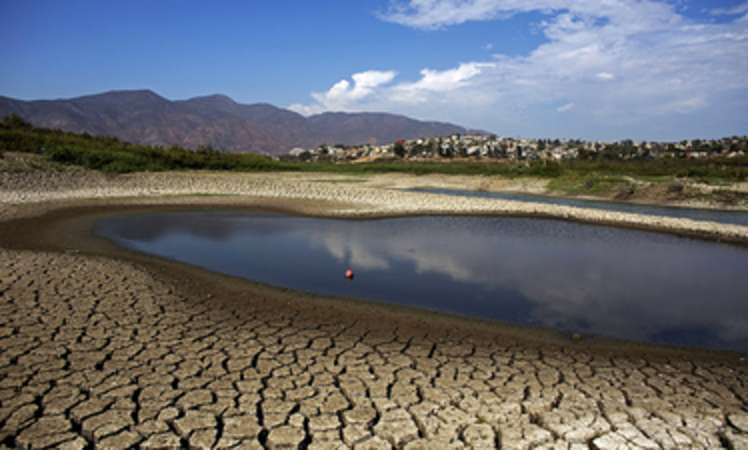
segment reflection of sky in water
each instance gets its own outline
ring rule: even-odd
[[[533,324],[625,338],[748,351],[748,249],[646,232],[539,219],[501,218],[434,217],[352,221],[226,213],[162,213],[106,219],[98,224],[98,232],[132,248],[261,282],[324,294],[366,298],[479,317]],[[350,283],[341,276],[348,265],[356,272],[356,280]]]

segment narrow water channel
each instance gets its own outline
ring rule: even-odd
[[[565,198],[523,193],[476,191],[467,190],[425,187],[408,189],[412,191],[458,196],[500,199],[527,202],[588,208],[646,215],[670,217],[748,226],[748,211],[715,210],[691,208],[660,206],[597,200]]]
[[[260,282],[315,293],[393,303],[466,316],[554,328],[558,330],[677,345],[748,351],[748,248],[683,238],[664,234],[543,219],[487,217],[419,217],[373,220],[337,220],[236,212],[195,212],[152,213],[109,217],[97,223],[95,232],[125,247]],[[342,275],[350,266],[356,277],[350,282]]]

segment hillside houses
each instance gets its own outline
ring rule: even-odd
[[[562,140],[513,138],[490,135],[463,135],[455,134],[449,136],[398,141],[392,144],[351,146],[333,145],[321,145],[313,149],[295,148],[280,159],[305,161],[356,162],[398,160],[418,160],[481,159],[519,161],[526,160],[530,161],[541,160],[558,161],[572,159],[613,159],[617,160],[636,159],[676,158],[703,159],[717,157],[729,158],[748,155],[748,136],[732,137],[714,140],[686,140],[678,142],[636,142],[629,140],[613,142],[585,141],[573,139]]]

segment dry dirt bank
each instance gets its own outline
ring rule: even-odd
[[[89,237],[88,230],[95,215],[143,204],[222,205],[273,207],[320,214],[401,214],[411,212],[503,212],[510,202],[456,202],[451,198],[313,183],[304,177],[162,174],[73,180],[60,178],[53,189],[18,188],[2,192],[0,239],[0,449],[5,448],[254,448],[564,448],[748,448],[748,366],[741,355],[677,350],[593,340],[576,342],[550,332],[497,325],[368,304],[330,300],[272,289],[117,249]],[[165,194],[238,194],[184,198]],[[100,209],[61,209],[96,204]]]
[[[353,217],[406,215],[413,214],[498,214],[551,217],[588,222],[665,231],[675,233],[736,242],[748,242],[748,227],[676,218],[660,217],[573,207],[481,198],[472,198],[402,191],[378,186],[365,186],[361,183],[345,182],[351,178],[326,174],[295,174],[289,173],[245,174],[201,172],[147,173],[111,176],[88,172],[71,176],[63,172],[28,171],[15,173],[0,171],[0,217],[11,216],[17,205],[40,204],[51,202],[131,197],[142,199],[161,198],[165,196],[214,195],[249,196],[266,200],[283,199],[335,202],[339,206],[317,210],[320,215]]]
[[[596,196],[588,195],[574,195],[569,198],[583,198],[595,200],[624,201],[629,203],[679,207],[686,207],[710,209],[748,210],[748,183],[734,183],[722,186],[717,186],[689,181],[681,181],[674,183],[647,181],[626,177],[634,191],[601,193]],[[528,177],[510,178],[496,176],[450,175],[431,174],[418,176],[392,173],[394,174],[374,174],[363,176],[347,177],[348,182],[361,182],[361,186],[372,187],[406,189],[432,187],[490,192],[507,192],[533,194],[555,197],[563,197],[563,193],[552,190],[549,186],[550,179]],[[674,192],[672,187],[683,188]],[[329,179],[331,183],[336,179]]]

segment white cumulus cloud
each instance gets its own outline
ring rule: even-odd
[[[431,101],[436,96],[443,97],[451,92],[470,87],[474,79],[486,69],[495,67],[494,63],[472,63],[463,63],[454,68],[440,71],[429,69],[424,69],[420,72],[421,78],[413,82],[402,82],[393,86],[387,94],[390,101],[397,103],[423,103]]]
[[[414,81],[404,81],[397,83],[390,83],[396,76],[396,71],[368,71],[352,75],[353,83],[346,80],[339,81],[324,92],[315,92],[311,94],[314,101],[309,104],[295,104],[288,107],[293,110],[308,115],[330,110],[335,111],[345,111],[379,109],[390,109],[395,105],[419,104],[431,101],[435,95],[447,100],[450,92],[458,91],[470,87],[473,80],[486,69],[495,67],[495,63],[489,62],[475,63],[475,62],[460,64],[454,68],[443,70],[423,69],[420,73],[420,78]]]
[[[471,21],[495,21],[498,28],[501,21],[521,13],[538,12],[545,18],[534,26],[541,31],[546,40],[524,55],[495,55],[482,61],[454,62],[451,67],[438,70],[424,68],[416,79],[395,79],[395,71],[377,72],[389,74],[370,83],[343,80],[322,93],[313,93],[311,103],[293,106],[297,111],[350,110],[379,110],[401,113],[423,118],[451,121],[504,134],[534,136],[571,136],[607,139],[627,137],[650,139],[701,137],[746,133],[744,118],[748,113],[748,20],[739,16],[742,6],[726,10],[726,19],[720,23],[688,17],[663,0],[411,0],[394,2],[381,18],[387,21],[435,33],[449,32],[447,28]],[[557,108],[568,103],[573,98],[575,114],[567,120],[558,121]]]
[[[303,114],[307,115],[329,110],[337,110],[342,111],[354,109],[357,102],[363,101],[374,92],[377,88],[390,82],[394,79],[397,73],[394,71],[386,71],[370,70],[368,71],[356,73],[351,76],[352,83],[345,79],[339,81],[326,91],[313,93],[312,96],[316,102],[308,105],[298,104],[291,105],[289,108]]]

